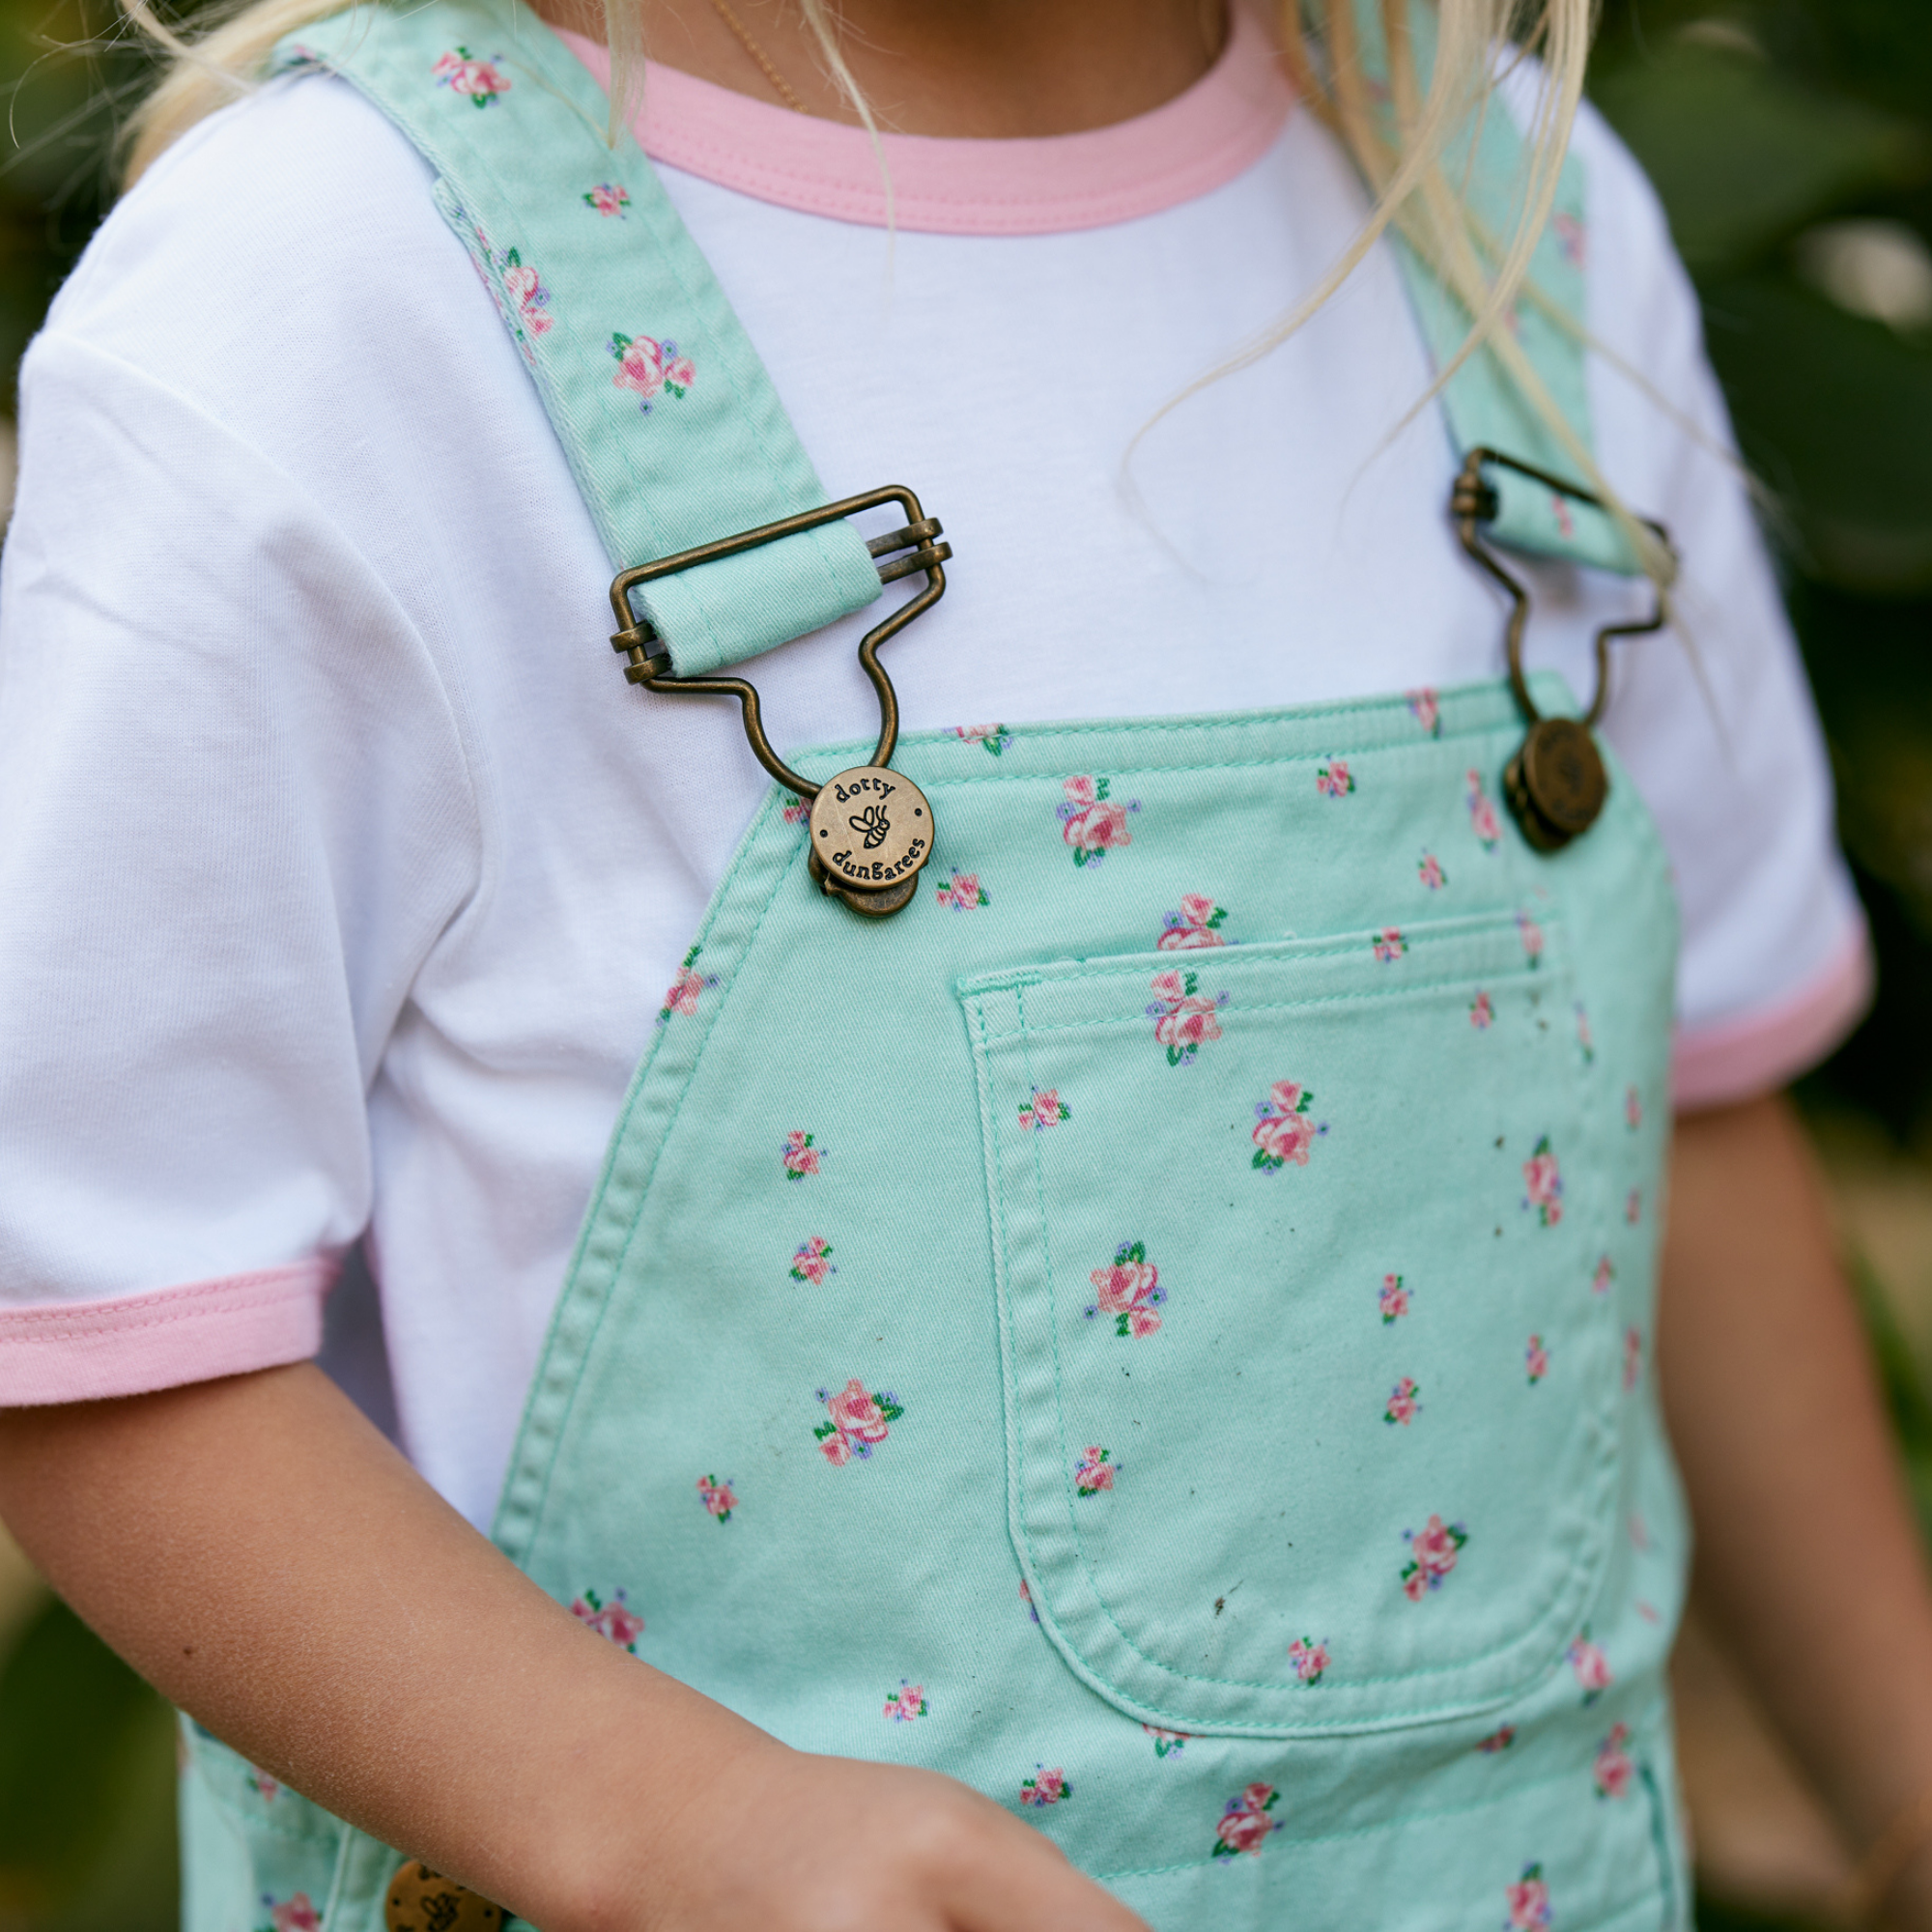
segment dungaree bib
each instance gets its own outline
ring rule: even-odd
[[[532,1386],[495,1529],[508,1554],[610,1638],[800,1748],[940,1769],[1014,1809],[1161,1932],[1532,1932],[1680,1925],[1688,1916],[1663,1669],[1683,1591],[1686,1527],[1647,1362],[1673,998],[1675,903],[1654,827],[1620,771],[1598,822],[1557,852],[1533,851],[1501,801],[1525,718],[1504,683],[1230,717],[980,728],[904,740],[880,782],[913,782],[930,807],[930,858],[902,912],[865,920],[813,884],[806,806],[775,787],[748,831],[664,1006],[613,1137]],[[439,197],[516,334],[619,569],[810,509],[825,497],[744,335],[635,144],[606,145],[603,93],[540,22],[495,0],[440,0],[311,26],[280,58],[341,71],[388,112],[436,165]],[[187,1932],[482,1924],[395,1887],[404,1857],[284,1792],[190,1725],[184,1807]],[[641,614],[682,676],[716,672],[872,601],[880,577],[855,526],[838,522],[644,584]],[[1500,473],[1494,528],[1506,542],[1629,569],[1605,520]],[[1552,464],[1548,444],[1479,356],[1446,392],[1452,435]],[[1573,422],[1588,435],[1576,336],[1532,306],[1519,335]],[[1474,143],[1478,191],[1508,201],[1517,143],[1494,112]],[[1408,258],[1421,326],[1446,354],[1467,323]],[[1580,313],[1580,269],[1548,243],[1537,274],[1553,310]],[[866,760],[858,745],[795,759],[813,784]],[[1577,709],[1557,679],[1530,683],[1545,715]],[[893,647],[901,678],[917,677],[917,629]]]

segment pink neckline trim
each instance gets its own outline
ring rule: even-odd
[[[1293,99],[1265,35],[1244,7],[1235,5],[1228,43],[1212,69],[1187,91],[1149,113],[1100,129],[1048,138],[991,140],[886,134],[881,139],[894,188],[893,219],[899,229],[931,233],[1014,236],[1097,228],[1179,206],[1232,180],[1266,153],[1287,118]],[[651,158],[769,203],[859,224],[885,227],[888,208],[877,156],[865,131],[761,101],[656,63],[646,63],[644,103],[634,131]],[[601,84],[609,87],[609,50],[565,31],[559,36]]]

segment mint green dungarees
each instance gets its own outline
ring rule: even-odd
[[[1647,1361],[1673,994],[1675,907],[1657,833],[1615,767],[1602,816],[1560,851],[1531,849],[1502,801],[1524,716],[1502,682],[1264,714],[1027,726],[912,737],[891,758],[929,804],[931,854],[902,912],[867,920],[814,885],[808,810],[775,786],[721,884],[626,1099],[535,1377],[495,1529],[509,1555],[607,1636],[800,1748],[935,1768],[974,1784],[1047,1834],[1161,1932],[1525,1932],[1675,1927],[1688,1918],[1663,1667],[1680,1605],[1687,1534]],[[511,0],[440,0],[311,26],[281,59],[344,72],[414,139],[529,365],[618,568],[751,529],[826,500],[749,344],[635,144],[605,144],[606,99],[566,49]],[[190,1725],[184,1802],[188,1932],[377,1932],[402,1857],[283,1791]],[[871,602],[881,582],[857,526],[838,522],[646,582],[628,611],[682,677],[715,672]],[[1498,472],[1500,539],[1627,568],[1611,526]],[[1551,465],[1550,449],[1478,358],[1448,388],[1450,433]],[[1575,337],[1531,308],[1518,337],[1583,435],[1588,425]],[[1476,146],[1478,190],[1508,195],[1517,141],[1492,114]],[[1580,313],[1581,271],[1551,240],[1537,271],[1553,308]],[[1442,353],[1463,325],[1410,260],[1421,324]],[[867,760],[858,745],[795,758],[812,783]],[[1543,712],[1576,710],[1560,683],[1531,680]],[[917,679],[918,629],[892,646],[901,679]]]

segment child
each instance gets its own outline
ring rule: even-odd
[[[837,36],[818,11],[651,0],[612,14],[612,44],[652,48],[638,125],[658,173],[608,123],[599,22],[447,0],[414,9],[252,8],[166,85],[139,158],[178,134],[99,234],[22,372],[24,460],[0,616],[0,1509],[59,1589],[185,1709],[184,1832],[190,1932],[481,1925],[777,1931],[1683,1924],[1689,1910],[1663,1675],[1689,1548],[1665,1408],[1715,1595],[1865,1862],[1863,1902],[1932,1924],[1932,1613],[1812,1182],[1775,1092],[1851,1024],[1868,971],[1816,730],[1660,216],[1627,156],[1587,113],[1557,174],[1587,8],[1548,8],[1545,67],[1486,110],[1458,81],[1500,64],[1488,8],[1320,10],[1319,32],[1177,0],[850,1]],[[399,1455],[313,1363],[336,1262],[361,1237],[379,1289]],[[1592,704],[1598,630],[1643,627],[1667,556],[1629,512],[1667,528],[1689,631],[1617,645],[1600,741],[1556,722]],[[1403,226],[1282,341],[1280,327],[1392,212]],[[211,118],[210,61],[279,76]],[[1488,558],[1530,588],[1515,657]],[[1652,1308],[1674,1104],[1664,1336]],[[867,505],[781,534],[830,494]],[[758,693],[759,720],[682,682]]]

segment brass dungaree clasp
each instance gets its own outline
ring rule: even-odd
[[[1657,632],[1668,613],[1662,591],[1648,619],[1603,626],[1595,638],[1596,690],[1582,721],[1542,716],[1529,692],[1522,665],[1523,637],[1530,606],[1529,592],[1482,543],[1478,526],[1492,521],[1498,510],[1497,493],[1483,475],[1484,465],[1493,464],[1518,472],[1571,499],[1604,510],[1602,498],[1555,475],[1483,446],[1470,451],[1452,490],[1450,511],[1464,549],[1514,599],[1506,633],[1507,668],[1511,688],[1530,727],[1502,779],[1505,796],[1528,843],[1541,852],[1556,852],[1593,825],[1608,793],[1608,778],[1592,733],[1609,699],[1609,639]],[[1662,525],[1641,520],[1668,551],[1669,537]]]
[[[769,774],[810,805],[810,870],[824,892],[868,917],[884,917],[910,902],[918,874],[932,853],[932,808],[915,784],[889,767],[899,730],[895,692],[877,655],[878,647],[936,603],[946,587],[943,564],[952,554],[937,519],[927,518],[912,491],[895,485],[847,498],[619,573],[610,594],[619,626],[611,646],[627,659],[625,678],[654,692],[729,695],[740,700],[750,749]],[[758,695],[748,681],[728,676],[677,676],[655,630],[631,609],[630,591],[652,581],[889,503],[898,503],[907,518],[903,527],[867,542],[883,584],[923,571],[925,587],[864,636],[857,656],[879,699],[882,728],[870,762],[814,785],[777,756],[763,728]]]

